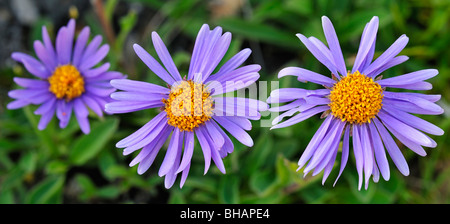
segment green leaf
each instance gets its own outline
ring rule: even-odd
[[[101,151],[112,136],[117,128],[118,124],[118,120],[114,118],[112,119],[107,119],[103,122],[94,124],[90,134],[81,136],[80,138],[76,140],[70,152],[69,157],[70,162],[76,165],[82,165],[95,156]]]
[[[222,180],[219,187],[219,199],[221,203],[231,204],[235,204],[239,203],[239,179],[237,176],[231,175],[226,175],[222,177]]]
[[[54,203],[55,201],[54,199],[62,196],[62,189],[64,182],[64,177],[62,176],[50,176],[45,179],[37,185],[31,190],[30,194],[27,195],[27,199],[26,202],[32,204],[37,204]]]

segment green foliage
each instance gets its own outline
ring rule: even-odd
[[[333,186],[340,167],[340,152],[333,170],[324,185],[321,174],[303,177],[303,170],[297,170],[297,161],[321,122],[319,118],[314,117],[294,126],[278,130],[261,127],[256,120],[250,133],[254,140],[254,147],[248,148],[233,139],[235,151],[223,160],[227,171],[224,176],[213,164],[205,176],[203,156],[198,144],[194,153],[189,176],[183,188],[179,188],[179,177],[171,189],[164,189],[164,180],[157,173],[165,152],[161,151],[152,167],[143,175],[137,174],[137,168],[127,166],[138,152],[125,156],[115,147],[115,143],[138,129],[156,114],[156,110],[142,111],[128,114],[100,117],[90,113],[91,134],[83,135],[73,118],[67,128],[60,130],[55,117],[44,131],[38,131],[37,126],[39,117],[32,113],[37,107],[31,106],[17,110],[6,110],[6,104],[11,101],[6,92],[17,87],[11,82],[14,76],[29,77],[22,65],[10,65],[0,69],[0,180],[0,203],[374,203],[450,203],[450,183],[450,140],[447,135],[432,137],[439,145],[434,149],[426,149],[428,156],[420,157],[405,147],[400,146],[410,166],[411,176],[403,177],[390,160],[390,181],[380,179],[378,184],[371,181],[367,190],[357,191],[358,178],[352,153],[340,180]],[[233,34],[233,41],[225,58],[229,59],[241,49],[249,47],[253,52],[247,63],[262,64],[261,81],[277,80],[277,72],[285,66],[297,66],[327,74],[327,70],[313,57],[294,35],[300,33],[324,40],[320,17],[326,14],[334,23],[347,64],[355,57],[362,31],[366,23],[375,15],[381,18],[375,56],[379,55],[403,33],[411,39],[402,54],[411,57],[408,61],[385,72],[384,76],[389,77],[427,68],[437,68],[441,74],[430,80],[434,88],[426,93],[443,95],[439,103],[447,112],[449,106],[450,50],[450,1],[396,1],[344,0],[340,1],[286,0],[281,1],[263,0],[244,1],[235,8],[229,4],[236,1],[165,0],[107,0],[104,4],[106,18],[114,29],[115,37],[108,59],[112,68],[127,74],[132,79],[163,83],[132,53],[132,43],[138,43],[155,56],[150,37],[151,31],[157,31],[168,47],[181,73],[186,74],[195,37],[202,24],[207,23],[212,27],[219,26]],[[49,15],[42,15],[23,39],[28,51],[32,52],[34,39],[40,39],[40,27],[45,24],[53,34],[58,29]],[[105,31],[92,7],[83,11],[77,21],[77,25],[90,25],[92,33],[104,35]],[[450,129],[450,118],[448,112],[439,116],[420,116],[440,127],[447,133]],[[286,76],[280,80],[280,87],[316,88],[315,84],[298,82]]]

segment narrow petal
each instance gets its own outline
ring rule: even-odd
[[[341,160],[341,164],[340,168],[339,173],[333,185],[334,187],[335,185],[342,173],[345,167],[348,160],[349,152],[349,143],[350,127],[348,124],[345,129],[344,136],[342,144],[342,151]]]
[[[205,135],[207,134],[204,132],[204,128],[205,127],[201,126],[195,130],[195,135],[196,135],[202,149],[203,155],[204,155],[205,165],[204,174],[206,174],[209,169],[211,161],[211,150],[209,144]]]
[[[376,162],[378,166],[383,177],[386,181],[390,179],[390,173],[389,164],[386,155],[384,147],[380,136],[373,122],[372,122],[368,124],[370,134],[371,142],[373,146]]]
[[[303,35],[301,34],[296,34],[296,35],[307,48],[316,58],[318,60],[330,70],[332,74],[338,75],[337,74],[337,72],[336,67],[333,62],[328,59],[310,40]]]
[[[273,129],[274,129],[286,127],[296,124],[313,116],[324,111],[329,110],[329,106],[320,106],[313,108],[300,113],[287,120],[272,127],[270,128]]]
[[[252,147],[253,145],[253,141],[249,134],[247,132],[237,125],[223,117],[214,117],[215,122],[216,121],[232,135],[239,141],[243,144],[249,147]]]
[[[303,153],[298,162],[299,169],[301,169],[311,157],[314,153],[319,143],[320,143],[327,132],[332,122],[332,116],[328,116],[324,121],[311,139]]]
[[[180,134],[180,130],[177,128],[175,128],[172,135],[166,154],[159,170],[158,174],[159,176],[163,176],[167,174],[174,164],[178,150],[182,147],[179,144],[179,140],[181,136]]]
[[[184,151],[182,159],[178,169],[177,169],[176,173],[178,173],[186,169],[188,166],[190,164],[193,153],[194,147],[194,132],[186,132],[185,135]]]
[[[168,125],[167,128],[163,129],[154,140],[149,144],[145,146],[144,147],[138,155],[138,156],[133,159],[130,164],[130,167],[135,165],[135,164],[139,163],[138,170],[137,168],[137,173],[140,175],[147,171],[153,163],[158,153],[166,141],[169,136],[172,132],[173,128],[170,128]]]
[[[86,61],[81,62],[79,67],[80,71],[86,71],[91,68],[97,64],[102,60],[105,58],[109,51],[109,45],[105,44],[106,45],[101,46],[97,51],[85,60]]]
[[[384,87],[386,85],[402,85],[411,84],[426,80],[431,78],[435,76],[439,73],[438,70],[434,69],[423,69],[425,70],[421,70],[402,75],[390,78],[388,78],[377,81],[377,83]]]
[[[238,67],[245,62],[251,53],[251,49],[247,48],[240,51],[240,52],[235,55],[222,66],[221,67],[218,72],[208,78],[205,82],[209,81],[210,80],[214,80],[218,79],[223,76],[226,75],[234,70]]]
[[[180,74],[174,63],[172,58],[164,43],[156,32],[152,32],[152,38],[153,44],[158,55],[167,70],[176,81],[181,81],[182,79]]]
[[[221,134],[220,133],[212,123],[211,121],[206,121],[205,124],[206,129],[203,129],[207,131],[210,137],[214,140],[213,143],[215,147],[215,148],[220,149],[223,145],[225,141]]]
[[[23,64],[27,70],[29,72],[33,75],[39,78],[45,79],[49,77],[51,73],[41,62],[37,60],[33,57],[23,53],[15,52],[10,56],[14,59],[19,62],[23,63]]]
[[[194,48],[191,59],[189,69],[188,76],[188,80],[192,79],[195,72],[194,70],[195,70],[197,66],[195,65],[199,62],[199,58],[202,50],[203,50],[210,32],[209,27],[207,24],[203,24],[198,33],[195,41]]]
[[[352,133],[353,145],[354,156],[355,156],[357,170],[359,178],[358,185],[358,189],[360,190],[362,185],[363,175],[364,157],[361,139],[360,132],[360,126],[358,125],[353,125]]]
[[[324,33],[329,47],[331,52],[337,69],[341,74],[341,75],[345,75],[347,74],[347,70],[346,68],[344,59],[340,46],[335,30],[331,22],[328,17],[324,16],[322,18],[322,24]]]
[[[359,47],[357,54],[352,71],[352,73],[356,72],[357,71],[361,71],[366,67],[361,67],[365,64],[362,63],[368,58],[372,59],[373,58],[368,57],[372,46],[374,47],[375,43],[375,41],[378,29],[379,20],[377,16],[374,16],[371,20],[366,26],[364,31],[362,35]]]
[[[73,52],[72,63],[74,65],[79,65],[80,61],[85,49],[87,42],[89,38],[90,32],[90,28],[87,26],[83,28],[83,29],[78,36],[76,42],[74,46]]]
[[[407,163],[400,150],[395,142],[392,138],[388,131],[387,131],[382,123],[375,117],[373,120],[375,124],[387,150],[392,160],[396,166],[403,175],[408,176],[409,174],[409,168]]]
[[[162,120],[167,116],[166,112],[161,112],[139,129],[135,132],[127,137],[119,141],[116,145],[117,148],[123,148],[137,143],[140,141],[152,131],[155,127]]]
[[[169,94],[171,89],[150,83],[145,82],[126,79],[114,79],[110,81],[110,84],[114,87],[121,90],[133,92],[150,93],[154,93]]]
[[[25,78],[15,77],[13,79],[15,83],[22,87],[26,88],[35,89],[48,89],[50,85],[49,84],[47,81],[41,80]]]
[[[380,74],[388,69],[400,64],[408,60],[409,58],[406,56],[398,56],[389,61],[385,64],[373,72],[368,74],[365,74],[366,76],[374,78],[378,76]]]
[[[282,69],[278,74],[278,78],[280,78],[287,75],[293,75],[298,77],[298,81],[305,82],[311,82],[319,84],[330,87],[332,87],[336,81],[332,79],[317,73],[304,69],[296,67],[289,67]]]
[[[169,74],[151,55],[140,46],[138,44],[134,44],[133,47],[136,53],[141,60],[146,64],[148,68],[152,71],[165,82],[171,85],[175,82],[175,79],[171,76]]]
[[[404,123],[412,127],[423,131],[433,135],[437,135],[440,136],[444,134],[444,132],[442,129],[431,123],[415,116],[400,110],[398,110],[394,108],[389,105],[384,105],[383,110]]]
[[[409,39],[406,35],[402,35],[381,55],[372,63],[366,68],[360,72],[364,74],[369,74],[378,69],[390,61],[402,51],[406,45],[408,43]]]

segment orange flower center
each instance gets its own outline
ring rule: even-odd
[[[356,123],[360,124],[368,122],[377,115],[382,106],[383,92],[381,86],[372,79],[357,71],[352,74],[349,73],[333,86],[329,96],[331,103],[329,104],[332,113],[335,117],[340,118],[343,122]]]
[[[49,91],[51,92],[59,99],[65,98],[67,102],[74,98],[78,97],[85,92],[84,85],[84,80],[77,69],[73,65],[67,64],[69,65],[64,65],[57,67],[51,77],[47,78],[50,84]]]

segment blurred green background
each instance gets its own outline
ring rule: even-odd
[[[450,88],[450,4],[449,0],[402,1],[342,0],[337,1],[317,0],[287,0],[281,1],[259,0],[174,0],[170,1],[158,0],[81,0],[13,1],[0,2],[0,203],[450,203],[450,140],[447,136],[450,123],[449,110]],[[54,118],[45,131],[37,130],[38,116],[33,114],[36,105],[16,110],[6,110],[6,104],[11,101],[6,92],[17,87],[13,82],[13,77],[31,77],[21,65],[12,61],[10,55],[14,50],[33,54],[33,41],[41,38],[41,26],[47,26],[53,37],[59,28],[71,17],[77,19],[77,31],[86,25],[91,26],[91,33],[104,35],[103,42],[110,44],[111,49],[107,59],[112,65],[111,69],[123,72],[131,79],[163,84],[134,54],[131,44],[138,43],[155,56],[150,37],[152,31],[157,31],[168,47],[181,73],[186,74],[196,34],[204,22],[212,27],[219,26],[233,34],[232,44],[225,58],[229,58],[241,49],[249,47],[253,52],[246,64],[257,63],[262,66],[260,81],[276,81],[278,71],[287,66],[298,66],[328,75],[327,69],[313,57],[294,35],[300,33],[324,40],[321,22],[322,15],[327,15],[334,23],[347,64],[352,65],[364,25],[375,15],[379,17],[380,23],[376,46],[376,57],[404,33],[411,39],[401,54],[411,57],[408,61],[385,72],[384,78],[427,68],[436,68],[441,73],[430,80],[434,87],[428,94],[441,94],[442,98],[439,102],[446,112],[439,116],[420,116],[442,128],[447,133],[442,136],[432,136],[438,144],[435,149],[426,149],[428,155],[422,158],[400,144],[411,171],[408,177],[403,177],[390,160],[391,176],[389,182],[382,179],[377,183],[370,182],[368,190],[357,191],[358,178],[352,153],[339,182],[333,187],[340,166],[340,153],[329,179],[322,185],[322,175],[303,177],[303,172],[296,172],[298,159],[321,122],[318,116],[288,128],[270,131],[254,120],[250,133],[256,145],[249,149],[233,139],[236,148],[224,161],[227,172],[225,176],[214,166],[203,176],[204,162],[200,147],[196,146],[189,176],[183,188],[179,189],[179,177],[171,189],[164,189],[164,179],[156,175],[165,153],[159,154],[153,166],[143,175],[137,175],[137,168],[128,165],[138,152],[125,156],[115,146],[116,142],[132,133],[152,118],[158,111],[149,110],[100,118],[91,112],[90,118],[92,132],[84,136],[73,118],[66,129],[60,130]],[[295,78],[285,77],[280,80],[280,87],[316,88],[315,84],[297,82]]]

